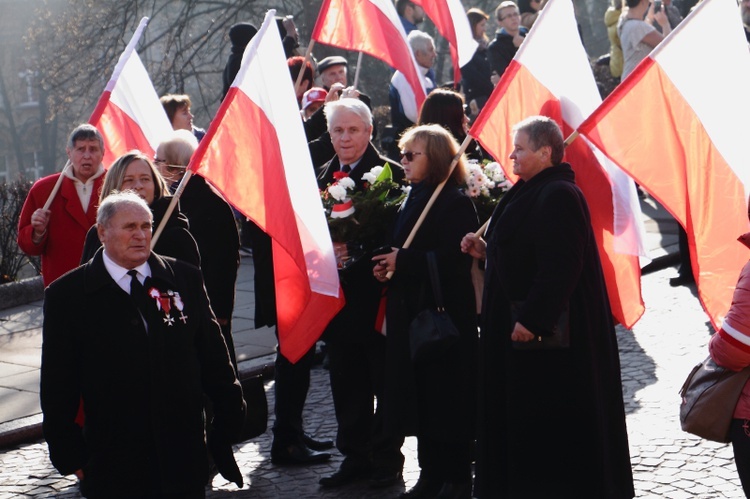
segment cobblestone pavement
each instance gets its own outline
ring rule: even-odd
[[[679,389],[691,368],[707,354],[706,344],[712,329],[697,300],[694,287],[670,288],[667,280],[677,274],[673,268],[643,277],[643,296],[648,310],[632,332],[618,328],[622,366],[624,394],[637,498],[743,498],[729,446],[707,442],[682,432],[678,422]],[[271,437],[270,430],[264,435],[236,447],[236,458],[245,475],[245,487],[241,490],[217,477],[208,498],[237,497],[270,498],[380,498],[397,497],[398,493],[414,485],[418,476],[415,439],[407,439],[404,449],[406,456],[404,483],[387,489],[372,490],[363,485],[323,491],[317,485],[319,478],[335,471],[342,459],[336,452],[329,463],[309,467],[283,468],[272,466],[269,457]],[[74,480],[58,476],[49,463],[44,442],[39,442],[5,450],[0,453],[0,498],[33,497],[79,498]],[[305,418],[307,430],[320,438],[334,438],[336,428],[326,370],[317,367],[313,371]],[[267,385],[270,408],[273,403],[272,381]]]

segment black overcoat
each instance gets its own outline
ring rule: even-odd
[[[384,400],[386,431],[399,435],[424,435],[438,441],[466,441],[474,437],[477,330],[475,295],[471,277],[471,257],[460,250],[460,241],[467,233],[477,231],[478,219],[472,201],[450,180],[436,200],[409,248],[399,250],[394,275],[387,285],[387,310],[386,314],[387,338],[385,396]],[[461,334],[460,342],[442,357],[416,365],[411,362],[408,330],[409,324],[422,309],[435,306],[430,282],[426,254],[432,251],[436,257],[446,310]],[[394,248],[402,246],[436,186],[419,185],[414,187],[405,204],[414,203],[411,207],[402,210],[399,216],[407,219],[398,221],[393,240]],[[418,199],[411,195],[420,190]]]
[[[634,496],[622,394],[617,341],[588,207],[569,165],[563,164],[545,169],[526,182],[520,180],[502,199],[492,216],[487,233],[487,256],[480,340],[480,378],[476,485],[475,496],[482,498],[565,498],[569,497],[630,498]],[[525,301],[517,320],[537,336],[549,335],[564,306],[569,305],[570,347],[566,349],[527,351],[515,350],[510,337],[513,325],[510,313],[510,301]]]
[[[100,249],[89,263],[71,271],[50,285],[45,291],[40,399],[44,415],[43,428],[53,465],[65,476],[83,468],[85,477],[82,489],[98,497],[136,497],[142,495],[149,476],[160,485],[162,493],[169,492],[177,495],[204,486],[208,477],[207,453],[204,439],[203,394],[207,394],[213,403],[215,439],[219,442],[232,443],[242,429],[245,410],[242,392],[218,325],[210,308],[199,269],[181,261],[152,254],[149,260],[152,276],[146,287],[179,293],[183,311],[172,300],[170,327],[150,297],[148,332],[131,296],[117,285],[106,270]],[[74,421],[82,399],[85,415],[85,426],[81,429]]]
[[[381,293],[381,287],[372,274],[373,263],[366,256],[339,273],[346,304],[330,323],[324,334],[323,340],[332,340],[360,342],[374,331],[376,319]],[[403,180],[403,170],[397,162],[379,155],[374,146],[370,143],[360,161],[348,176],[354,181],[357,189],[362,189],[364,184],[362,176],[376,166],[382,166],[387,162],[391,166],[394,180],[397,184]],[[342,168],[337,155],[321,168],[318,178],[319,189],[324,189],[334,182],[334,173]],[[383,244],[389,236],[383,233]]]

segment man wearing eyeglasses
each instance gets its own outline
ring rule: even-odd
[[[521,25],[521,19],[518,7],[515,2],[507,0],[499,4],[495,11],[495,15],[499,26],[494,40],[489,43],[488,50],[488,59],[493,72],[497,77],[501,77],[513,58],[528,32],[526,28]]]

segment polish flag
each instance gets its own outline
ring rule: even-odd
[[[344,49],[362,52],[382,61],[403,74],[414,94],[416,101],[416,109],[420,109],[426,97],[426,88],[421,71],[410,48],[404,29],[392,0],[324,0],[315,26],[311,36],[312,40]]]
[[[478,44],[474,38],[469,21],[460,0],[413,0],[414,4],[420,5],[443,37],[448,41],[454,69],[454,82],[459,83],[461,78],[460,73],[460,68],[469,63],[477,49]]]
[[[272,238],[277,314],[277,330],[282,354],[292,362],[298,361],[318,340],[324,329],[345,303],[340,288],[335,257],[295,95],[278,29],[274,20],[275,10],[269,10],[258,32],[245,49],[240,70],[187,168],[197,170],[217,188],[231,204],[252,220]]]
[[[747,120],[750,115],[750,101],[744,96],[750,77],[750,56],[736,3],[728,0],[705,0],[625,79],[595,112],[578,127],[579,132],[593,142],[666,208],[685,229],[688,235],[691,261],[700,300],[716,330],[720,327],[729,308],[739,273],[748,258],[748,249],[736,240],[738,236],[748,231],[748,195],[750,191],[750,168],[746,147],[750,131]],[[711,43],[706,43],[706,34],[711,33]]]
[[[172,127],[145,68],[138,55],[135,48],[148,22],[148,18],[144,17],[121,55],[112,75],[88,122],[99,129],[103,137],[105,149],[103,163],[107,168],[119,157],[130,150],[137,149],[152,157],[159,143],[172,132]]]
[[[471,129],[469,134],[475,138],[502,164],[508,178],[514,181],[518,179],[512,172],[512,163],[507,159],[513,150],[512,126],[531,115],[545,115],[556,120],[566,136],[570,135],[586,116],[595,110],[601,101],[585,50],[580,40],[572,2],[568,0],[553,0],[546,5]],[[645,255],[640,207],[633,182],[588,142],[579,138],[567,147],[565,157],[575,172],[577,182],[588,202],[613,316],[627,327],[631,327],[645,311],[641,295],[639,255]]]

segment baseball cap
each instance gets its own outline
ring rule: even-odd
[[[325,89],[318,87],[313,87],[308,90],[303,94],[302,103],[302,109],[306,109],[309,105],[315,102],[324,102],[327,96],[327,92]]]

